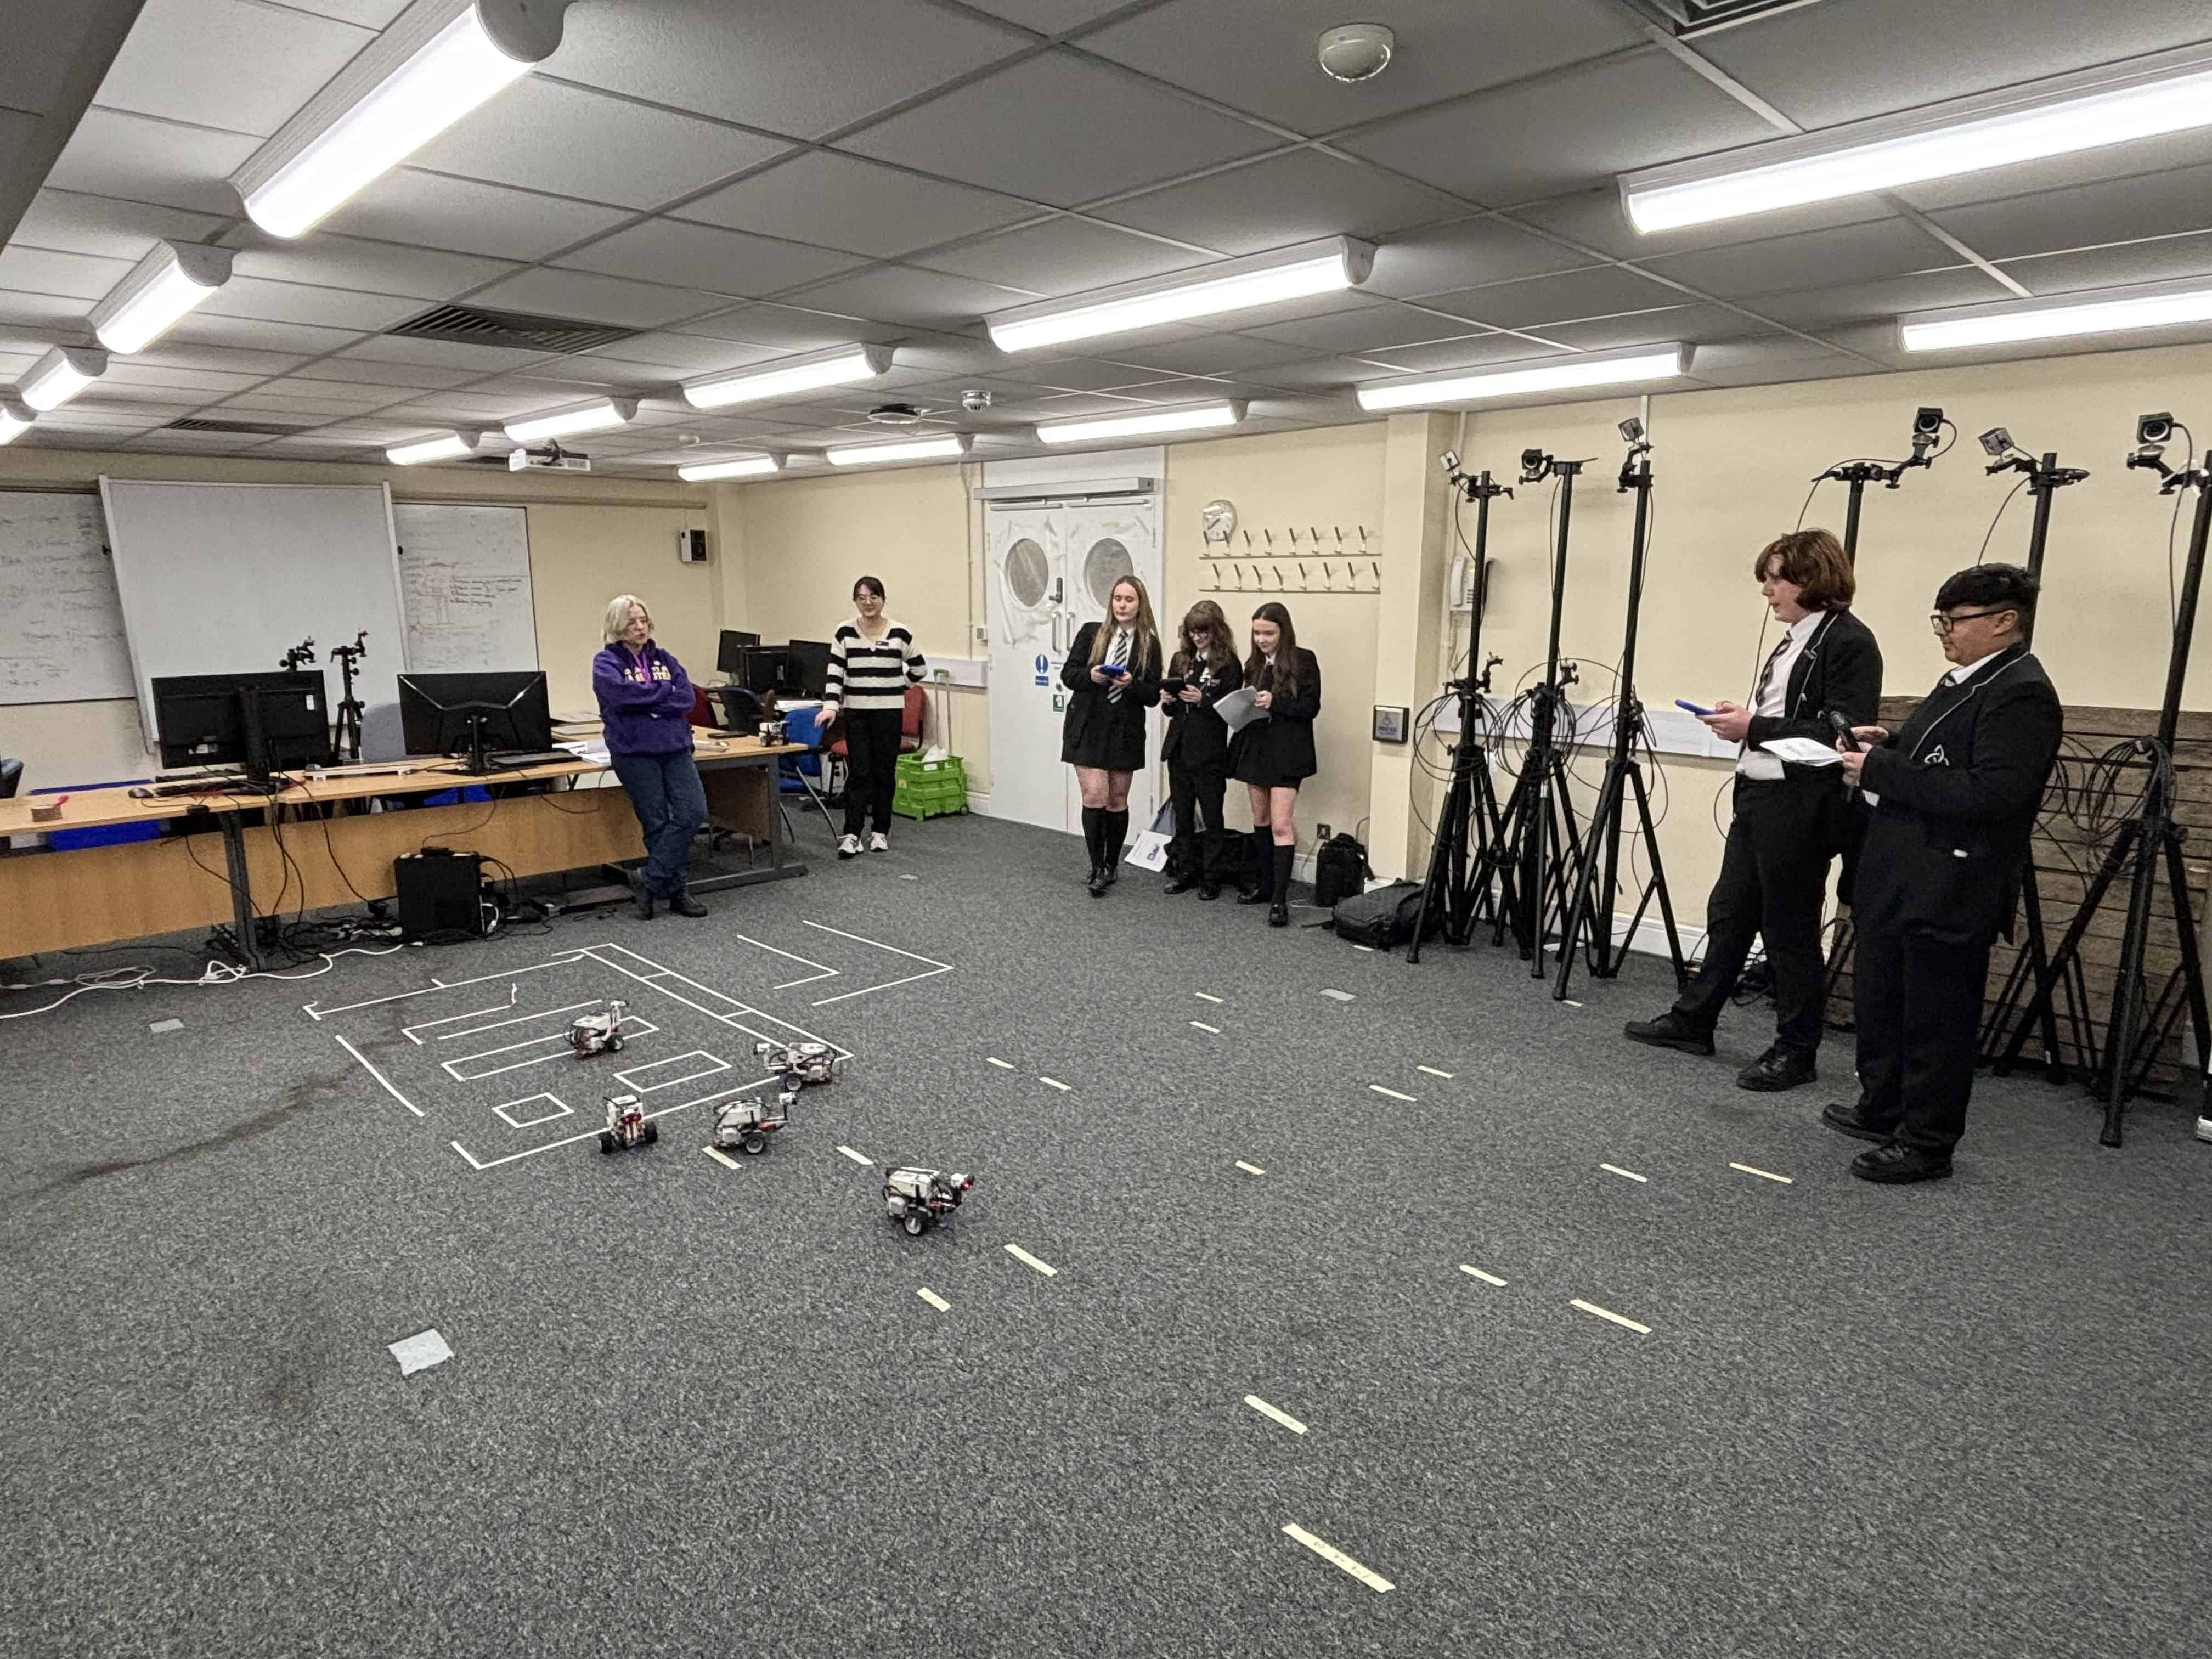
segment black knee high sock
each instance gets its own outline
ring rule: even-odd
[[[1101,846],[1103,836],[1103,820],[1105,815],[1103,809],[1085,806],[1081,813],[1086,847],[1091,868],[1095,871],[1102,864]]]
[[[1110,811],[1104,813],[1104,830],[1103,843],[1105,856],[1102,861],[1109,870],[1117,868],[1125,848],[1130,814],[1125,810],[1115,811]]]
[[[1273,863],[1271,835],[1265,829],[1250,832],[1249,839],[1249,860],[1252,872],[1252,890],[1263,900],[1272,896]]]
[[[1276,904],[1286,904],[1289,901],[1292,867],[1295,858],[1295,845],[1276,844],[1272,847],[1273,899]]]

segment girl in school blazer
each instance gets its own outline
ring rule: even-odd
[[[1218,603],[1203,599],[1191,607],[1180,625],[1178,646],[1159,699],[1167,720],[1162,754],[1167,763],[1175,834],[1168,850],[1169,894],[1199,889],[1200,899],[1217,899],[1228,861],[1223,811],[1229,772],[1229,733],[1213,703],[1243,683],[1232,635]]]
[[[1146,713],[1157,703],[1163,673],[1161,646],[1147,592],[1139,578],[1129,574],[1114,585],[1104,622],[1086,623],[1079,632],[1061,670],[1061,682],[1072,693],[1064,719],[1062,760],[1076,769],[1091,864],[1088,889],[1093,897],[1102,896],[1116,878],[1128,825],[1127,799],[1133,774],[1145,763]]]
[[[1251,651],[1244,665],[1243,684],[1255,690],[1266,718],[1253,721],[1237,734],[1231,746],[1231,775],[1247,785],[1254,825],[1253,846],[1257,872],[1255,884],[1239,896],[1239,903],[1270,902],[1269,925],[1288,926],[1289,889],[1297,836],[1294,817],[1298,786],[1317,770],[1313,726],[1321,707],[1321,673],[1314,653],[1297,646],[1291,615],[1280,602],[1269,601],[1255,611],[1251,625]]]

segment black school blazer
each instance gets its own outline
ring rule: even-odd
[[[1069,760],[1079,750],[1100,755],[1100,760],[1079,763],[1106,765],[1109,769],[1133,770],[1142,766],[1146,713],[1158,705],[1160,682],[1164,674],[1159,641],[1155,637],[1141,662],[1126,665],[1131,671],[1119,699],[1109,698],[1109,688],[1095,684],[1089,677],[1093,641],[1101,623],[1085,623],[1079,631],[1063,664],[1060,676],[1063,685],[1072,693],[1063,723],[1063,758]]]
[[[1770,740],[1796,736],[1831,744],[1835,738],[1826,717],[1830,710],[1844,714],[1853,726],[1876,723],[1884,665],[1878,643],[1871,630],[1846,608],[1826,611],[1793,665],[1785,692],[1783,714],[1752,718],[1745,742],[1752,750]],[[1833,768],[1790,768],[1788,775],[1833,782]]]
[[[1297,647],[1298,686],[1294,696],[1276,697],[1264,718],[1253,722],[1236,735],[1232,750],[1238,757],[1254,749],[1267,756],[1270,769],[1279,778],[1304,780],[1318,771],[1313,726],[1322,705],[1322,680],[1317,659],[1311,650]],[[1273,670],[1264,664],[1256,678],[1249,683],[1254,690],[1273,690]]]
[[[1205,678],[1200,701],[1194,704],[1174,700],[1164,706],[1167,722],[1162,749],[1163,759],[1171,759],[1189,770],[1226,772],[1229,763],[1229,732],[1213,706],[1219,698],[1242,687],[1243,664],[1233,657],[1221,669],[1207,670],[1203,664],[1193,665]]]

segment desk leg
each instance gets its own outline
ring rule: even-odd
[[[221,815],[226,862],[232,894],[234,927],[239,947],[249,968],[258,972],[266,967],[258,940],[240,813],[229,811]]]

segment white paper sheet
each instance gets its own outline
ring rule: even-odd
[[[1814,739],[1801,738],[1787,738],[1766,741],[1760,744],[1760,748],[1785,762],[1810,766],[1831,766],[1839,764],[1841,757],[1833,747]]]
[[[1249,688],[1240,688],[1220,697],[1213,706],[1232,734],[1238,732],[1256,720],[1267,718],[1267,711],[1255,706],[1257,692]]]

